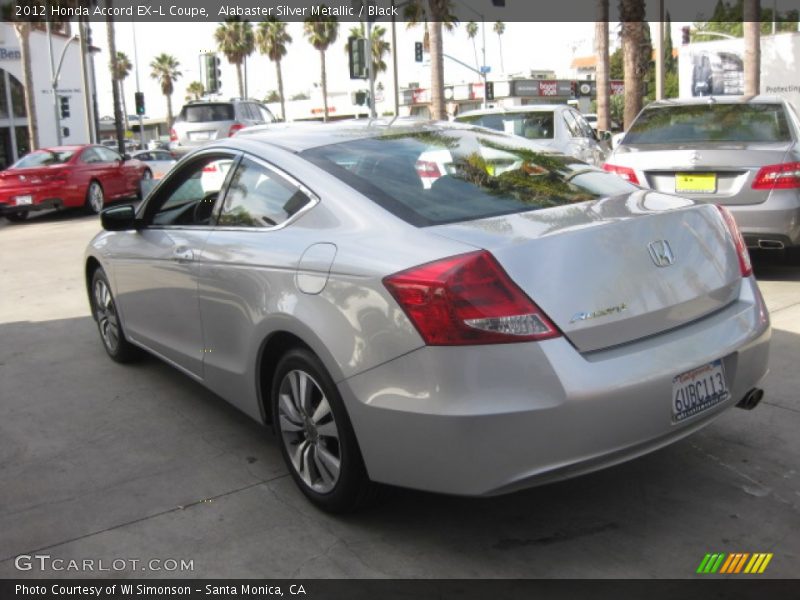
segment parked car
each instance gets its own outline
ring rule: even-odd
[[[229,101],[195,101],[184,105],[176,118],[170,133],[170,149],[182,152],[216,140],[232,136],[238,131],[246,127],[277,122],[275,117],[267,107],[261,103],[251,100],[233,100]]]
[[[154,179],[161,179],[172,167],[176,162],[176,158],[171,152],[163,150],[143,150],[133,154],[132,158],[143,162],[147,164],[151,171]]]
[[[766,372],[770,328],[768,314],[735,224],[725,209],[646,190],[568,157],[539,153],[527,139],[479,128],[443,123],[401,125],[374,121],[281,129],[214,142],[184,158],[139,206],[115,206],[102,214],[103,231],[88,246],[85,265],[87,291],[103,345],[113,361],[126,362],[145,348],[223,397],[256,420],[273,425],[290,474],[309,500],[329,511],[353,510],[371,497],[378,483],[470,496],[491,495],[599,469],[655,450],[699,430],[735,404],[751,409],[761,398],[759,383]],[[420,156],[447,147],[454,166],[425,190],[416,166]],[[232,165],[217,191],[201,185],[205,168],[226,159]],[[504,170],[490,170],[481,158],[484,147],[508,157]]]
[[[607,151],[599,144],[595,132],[578,111],[567,105],[527,105],[508,108],[494,108],[469,111],[455,117],[455,121],[489,128],[521,136],[534,141],[542,148],[571,156],[588,163],[601,166]]]
[[[25,220],[30,212],[45,209],[59,209],[82,206],[94,213],[99,213],[108,201],[139,195],[139,181],[152,177],[152,170],[143,162],[125,157],[102,145],[76,145],[40,149],[23,157],[4,171],[0,171],[0,214],[13,221]]]
[[[698,202],[724,204],[734,216],[748,246],[772,249],[800,246],[800,118],[792,105],[777,97],[746,97],[659,101],[648,105],[639,115],[607,160],[604,168],[634,183],[660,191],[689,197]]]

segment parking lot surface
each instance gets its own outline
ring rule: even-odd
[[[15,556],[39,554],[66,560],[139,560],[112,574],[117,576],[258,577],[620,577],[691,577],[707,552],[774,552],[764,577],[796,577],[800,548],[800,393],[800,264],[756,255],[756,273],[772,314],[773,340],[765,399],[754,411],[731,410],[698,434],[646,457],[592,475],[492,499],[465,499],[395,489],[374,509],[347,517],[331,517],[310,506],[289,477],[273,435],[188,378],[152,357],[132,366],[117,365],[106,356],[89,313],[82,273],[83,248],[100,227],[98,218],[69,213],[37,216],[18,226],[0,222],[0,577],[109,576],[100,571],[17,570]],[[152,559],[191,561],[192,570],[167,572],[141,565]]]

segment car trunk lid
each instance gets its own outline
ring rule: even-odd
[[[629,195],[562,207],[431,227],[434,233],[491,251],[509,275],[551,319],[581,352],[588,352],[621,344],[669,330],[703,317],[727,305],[737,297],[741,279],[736,251],[716,207],[691,204],[680,199],[641,190]]]

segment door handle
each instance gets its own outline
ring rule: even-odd
[[[180,246],[175,248],[173,254],[173,260],[179,262],[188,262],[194,260],[194,255],[193,250],[185,246]]]

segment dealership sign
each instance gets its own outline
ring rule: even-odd
[[[0,47],[0,61],[9,60],[21,60],[21,53],[19,49],[14,48],[10,48]]]

